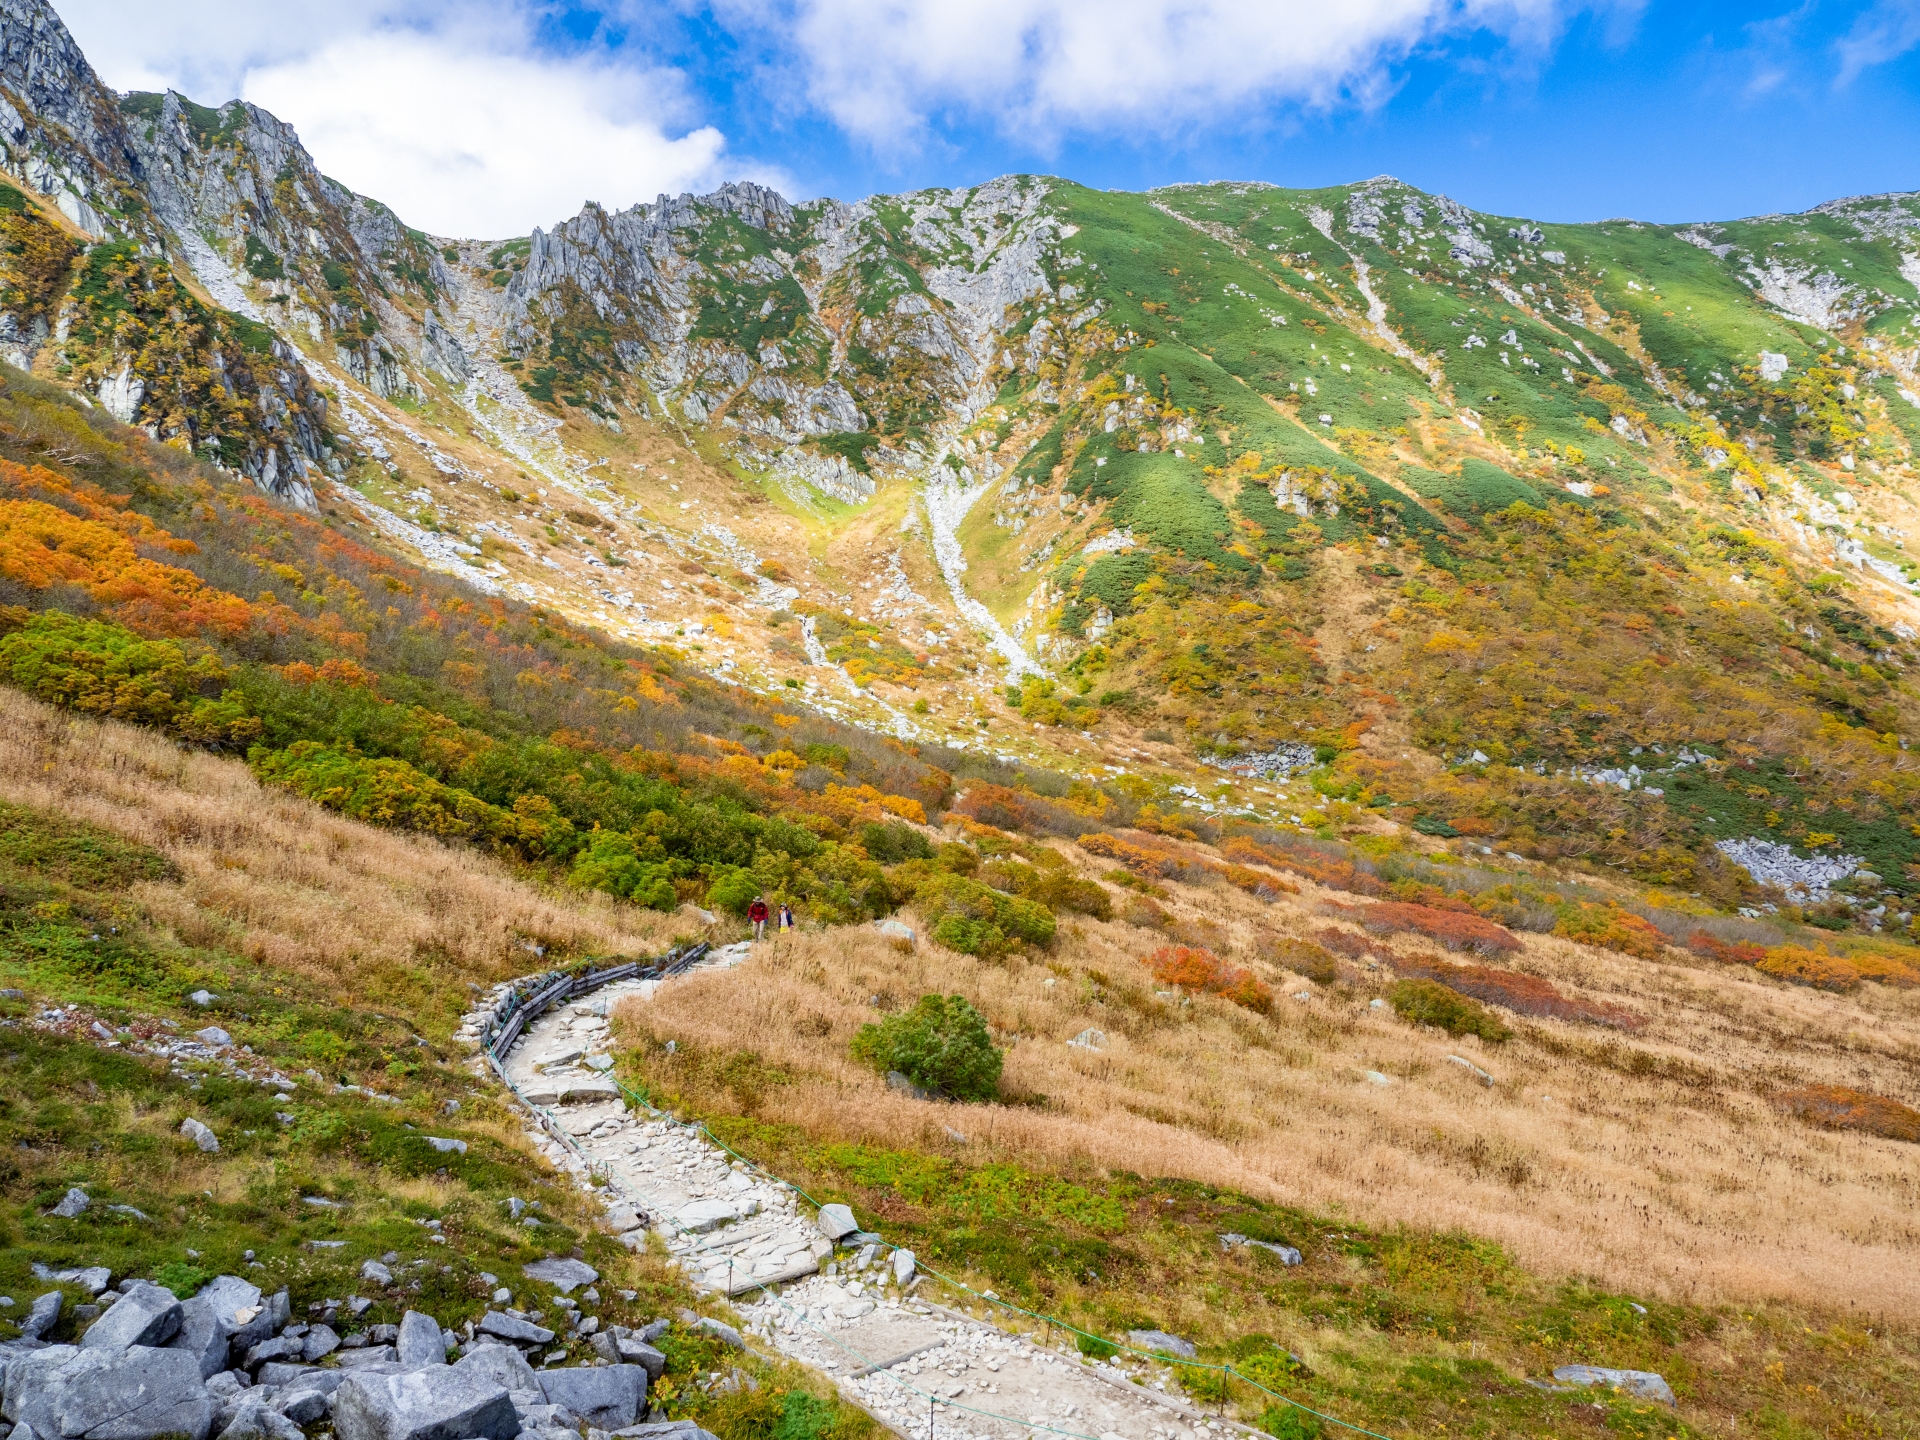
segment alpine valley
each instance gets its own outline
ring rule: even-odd
[[[1841,198],[1807,213],[1672,225],[1496,217],[1385,176],[1318,191],[1224,181],[1126,195],[1026,174],[959,189],[796,203],[753,183],[574,215],[524,237],[439,237],[323,175],[292,129],[253,104],[109,90],[44,0],[0,4],[0,1075],[0,1287],[54,1286],[80,1309],[0,1308],[6,1418],[24,1440],[147,1438],[30,1406],[45,1341],[92,1344],[93,1266],[189,1296],[235,1284],[293,1308],[219,1367],[241,1377],[163,1434],[412,1436],[307,1391],[341,1362],[294,1330],[436,1324],[467,1353],[501,1310],[562,1348],[539,1368],[654,1365],[621,1424],[698,1422],[726,1440],[1024,1435],[928,1402],[900,1415],[693,1262],[710,1244],[616,1185],[680,1120],[824,1200],[938,1271],[865,1280],[886,1313],[982,1323],[1001,1296],[1080,1328],[1071,1363],[1178,1396],[1165,1438],[1240,1419],[1287,1440],[1347,1421],[1404,1434],[1908,1434],[1920,1405],[1920,1111],[1920,689],[1920,193]],[[518,1077],[615,1104],[535,1123],[472,1052],[546,975],[694,953],[704,967],[521,1043],[554,1048]],[[823,1211],[803,1310],[843,1329],[871,1311]],[[515,1381],[512,1424],[432,1435],[621,1430]],[[956,1026],[992,1063],[943,1078],[914,1028]],[[748,946],[754,897],[793,907],[799,933]],[[547,1294],[566,1259],[609,1277],[582,1302]],[[743,1193],[719,1179],[679,1200],[726,1209]],[[1102,1428],[1036,1387],[1056,1429]],[[769,1186],[763,1229],[797,1201]]]

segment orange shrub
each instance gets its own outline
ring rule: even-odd
[[[1264,865],[1296,874],[1328,888],[1371,896],[1385,894],[1386,886],[1375,877],[1356,868],[1351,861],[1309,853],[1297,853],[1261,843],[1245,836],[1232,836],[1219,846],[1221,855],[1231,861]]]
[[[1246,1008],[1265,1013],[1272,1007],[1271,988],[1244,968],[1224,961],[1205,948],[1169,944],[1156,950],[1143,961],[1158,982],[1198,993],[1216,994]]]
[[[1556,936],[1650,960],[1660,958],[1667,946],[1666,937],[1658,928],[1643,918],[1614,906],[1581,902],[1563,911],[1553,931]]]
[[[1782,946],[1768,950],[1756,968],[1763,973],[1797,984],[1835,991],[1849,991],[1857,987],[1861,979],[1859,971],[1844,958],[1825,951],[1795,946]]]
[[[1087,853],[1116,861],[1135,873],[1162,878],[1177,875],[1185,865],[1185,857],[1171,849],[1156,845],[1142,845],[1109,835],[1097,833],[1079,836],[1077,843]]]
[[[294,685],[329,683],[349,688],[378,689],[380,677],[351,659],[337,657],[326,660],[318,669],[305,661],[295,661],[279,668],[284,678]]]
[[[1911,962],[1902,958],[1870,950],[1852,952],[1846,959],[1863,979],[1904,988],[1920,984],[1920,973]]]
[[[122,527],[78,517],[41,501],[0,500],[0,574],[37,591],[62,583],[77,586],[129,627],[149,635],[186,635],[203,628],[227,637],[246,633],[254,618],[254,609],[240,597],[207,587],[197,574],[141,556]],[[137,538],[144,543],[163,543],[172,538],[141,520]]]
[[[1003,830],[1018,830],[1031,828],[1035,817],[1027,797],[1007,787],[976,781],[952,803],[952,810]]]
[[[1454,963],[1430,956],[1395,959],[1395,968],[1408,977],[1432,980],[1468,997],[1502,1006],[1523,1015],[1605,1025],[1626,1030],[1642,1028],[1645,1018],[1618,1006],[1564,995],[1545,979],[1478,965]]]
[[[1268,899],[1279,893],[1299,894],[1299,886],[1260,870],[1237,864],[1228,864],[1218,867],[1217,873],[1221,874],[1230,884],[1259,898]]]
[[[1776,1108],[1810,1123],[1828,1128],[1855,1130],[1890,1139],[1920,1143],[1920,1112],[1896,1101],[1837,1085],[1816,1085],[1780,1092],[1771,1098]]]
[[[1414,933],[1433,940],[1449,949],[1472,950],[1485,954],[1515,952],[1521,948],[1519,941],[1503,927],[1476,915],[1434,909],[1424,906],[1395,901],[1381,901],[1365,907],[1333,907],[1346,918],[1354,919],[1369,929],[1381,933]]]

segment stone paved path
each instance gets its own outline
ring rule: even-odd
[[[701,1288],[732,1298],[750,1333],[782,1354],[832,1377],[843,1394],[910,1440],[1047,1440],[1054,1435],[1106,1440],[1204,1440],[1248,1427],[1204,1417],[1167,1390],[1173,1383],[1159,1366],[1132,1361],[1092,1364],[1068,1348],[1055,1351],[1007,1328],[945,1309],[913,1293],[927,1283],[883,1243],[835,1252],[810,1206],[787,1185],[751,1171],[696,1130],[630,1111],[610,1079],[608,1013],[629,996],[648,998],[665,981],[620,981],[547,1013],[528,1027],[503,1064],[508,1076],[529,1100],[544,1107],[580,1152],[534,1128],[528,1136],[556,1165],[584,1178],[589,1163],[607,1175],[619,1200],[608,1214],[609,1224],[636,1248],[651,1227]],[[697,968],[726,968],[746,961],[751,947],[743,944],[719,948]]]

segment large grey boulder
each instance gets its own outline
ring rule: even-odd
[[[658,1349],[633,1337],[618,1339],[618,1350],[622,1361],[639,1365],[647,1371],[650,1381],[657,1381],[664,1373],[668,1358]]]
[[[227,1371],[231,1350],[229,1334],[207,1307],[194,1305],[190,1302],[183,1302],[181,1323],[175,1333],[166,1343],[167,1348],[183,1351],[193,1357],[204,1379]]]
[[[396,1354],[394,1346],[389,1344],[380,1344],[336,1352],[336,1364],[342,1368],[355,1370],[396,1364]]]
[[[438,1366],[392,1374],[354,1374],[334,1393],[333,1422],[338,1440],[513,1440],[521,1425],[506,1387],[486,1374],[456,1366]]]
[[[41,1295],[34,1300],[27,1315],[21,1323],[22,1339],[38,1340],[57,1323],[64,1303],[64,1293],[56,1290]]]
[[[523,1266],[523,1273],[526,1277],[551,1286],[562,1294],[568,1294],[577,1286],[594,1284],[600,1278],[597,1270],[581,1261],[565,1258],[540,1260]]]
[[[83,1350],[124,1351],[133,1346],[159,1347],[173,1337],[181,1326],[183,1305],[171,1291],[148,1282],[135,1280],[129,1283],[118,1301],[87,1329],[79,1343]]]
[[[538,1389],[535,1373],[516,1348],[505,1344],[489,1344],[480,1346],[461,1358],[454,1367],[489,1377],[506,1387],[509,1391]]]
[[[477,1332],[517,1344],[544,1345],[554,1340],[555,1332],[542,1326],[494,1311],[486,1313],[476,1327]]]
[[[845,1236],[857,1232],[859,1227],[850,1208],[842,1204],[830,1204],[820,1208],[817,1221],[820,1232],[828,1239],[836,1242]]]
[[[446,1361],[445,1349],[440,1326],[434,1318],[421,1312],[410,1310],[404,1314],[400,1323],[396,1349],[397,1358],[400,1364],[409,1368],[430,1365],[444,1365]]]
[[[250,1347],[245,1356],[245,1368],[254,1369],[270,1361],[302,1360],[304,1351],[303,1339],[294,1336],[278,1335],[262,1341]]]
[[[220,1149],[220,1144],[214,1131],[203,1122],[193,1117],[188,1117],[181,1122],[180,1133],[192,1141],[203,1153],[217,1153]]]
[[[1607,1385],[1643,1399],[1676,1407],[1677,1402],[1669,1383],[1657,1372],[1582,1365],[1559,1366],[1553,1373],[1554,1379],[1562,1383],[1582,1386]]]
[[[71,1187],[60,1201],[47,1213],[55,1217],[68,1219],[75,1218],[86,1210],[92,1202],[85,1191],[77,1187]]]
[[[272,1399],[273,1408],[303,1427],[331,1412],[334,1394],[348,1376],[339,1370],[314,1369],[283,1388]]]
[[[337,1332],[323,1322],[311,1327],[302,1342],[302,1359],[310,1363],[320,1360],[340,1348],[341,1340]]]
[[[539,1387],[549,1403],[565,1407],[594,1428],[612,1430],[633,1424],[644,1412],[649,1380],[646,1370],[638,1365],[622,1365],[544,1370],[537,1375]]]
[[[719,1199],[704,1199],[694,1201],[682,1207],[674,1216],[675,1223],[682,1229],[691,1233],[704,1234],[741,1218],[741,1212],[733,1202]]]
[[[6,1416],[48,1440],[155,1440],[162,1436],[183,1436],[190,1440],[207,1440],[214,1408],[194,1358],[183,1351],[137,1346],[122,1350],[100,1348],[73,1351],[70,1358],[49,1368],[9,1365],[4,1403]]]

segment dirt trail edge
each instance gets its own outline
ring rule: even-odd
[[[695,1128],[631,1107],[611,1077],[609,1013],[629,997],[649,998],[667,980],[623,977],[532,1017],[497,1061],[500,1073],[535,1118],[527,1137],[544,1156],[585,1185],[597,1173],[609,1198],[606,1222],[633,1249],[655,1234],[704,1291],[732,1300],[751,1338],[831,1379],[842,1395],[908,1440],[1044,1440],[1057,1436],[1097,1440],[1200,1440],[1229,1433],[1258,1434],[1243,1424],[1202,1414],[1177,1395],[1164,1368],[1123,1357],[1098,1363],[924,1298],[914,1257],[871,1232],[846,1232],[851,1217],[814,1213],[790,1185],[747,1167]],[[461,1033],[475,1045],[519,981],[490,990]],[[752,947],[743,943],[713,950],[694,969],[729,968],[747,960]]]

